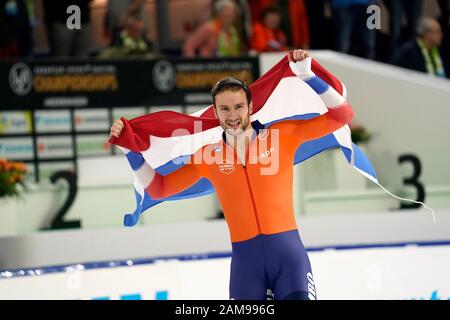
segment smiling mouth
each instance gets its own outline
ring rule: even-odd
[[[229,128],[234,129],[238,129],[240,126],[241,122],[239,121],[227,121],[226,123]]]

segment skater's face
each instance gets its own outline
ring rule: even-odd
[[[250,115],[252,112],[252,102],[248,103],[246,93],[242,88],[237,90],[229,90],[218,93],[215,97],[215,113],[220,122],[221,127],[230,135],[237,136],[246,130],[250,124]]]

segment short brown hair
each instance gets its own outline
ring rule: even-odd
[[[227,91],[233,91],[244,90],[247,99],[247,103],[250,104],[252,97],[251,92],[247,86],[244,82],[236,78],[232,77],[228,77],[218,81],[214,86],[211,91],[212,100],[214,107],[215,105],[215,99],[216,95],[222,92]]]

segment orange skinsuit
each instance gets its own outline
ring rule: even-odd
[[[269,235],[297,229],[293,206],[293,183],[294,157],[297,149],[302,143],[322,137],[340,128],[351,121],[354,112],[348,103],[338,108],[331,109],[326,113],[308,120],[290,120],[277,123],[270,126],[268,132],[255,135],[247,148],[246,165],[242,165],[238,159],[234,150],[223,140],[219,143],[205,146],[192,156],[189,163],[173,173],[163,176],[155,172],[154,180],[146,190],[154,199],[167,197],[187,189],[203,177],[208,179],[214,187],[222,206],[229,229],[232,243],[251,239],[259,235]],[[266,170],[272,174],[262,174]],[[210,159],[220,159],[214,162]],[[203,157],[204,161],[197,161]],[[275,170],[270,170],[271,165]]]

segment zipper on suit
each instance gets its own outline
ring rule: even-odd
[[[247,183],[250,193],[252,204],[253,207],[256,220],[258,229],[258,233],[261,234],[261,227],[259,219],[256,205],[255,200],[250,182],[250,180],[248,176],[247,168],[246,166],[249,162],[248,156],[250,147],[250,142],[247,148],[245,158],[246,164],[244,165],[242,165],[245,173]]]

